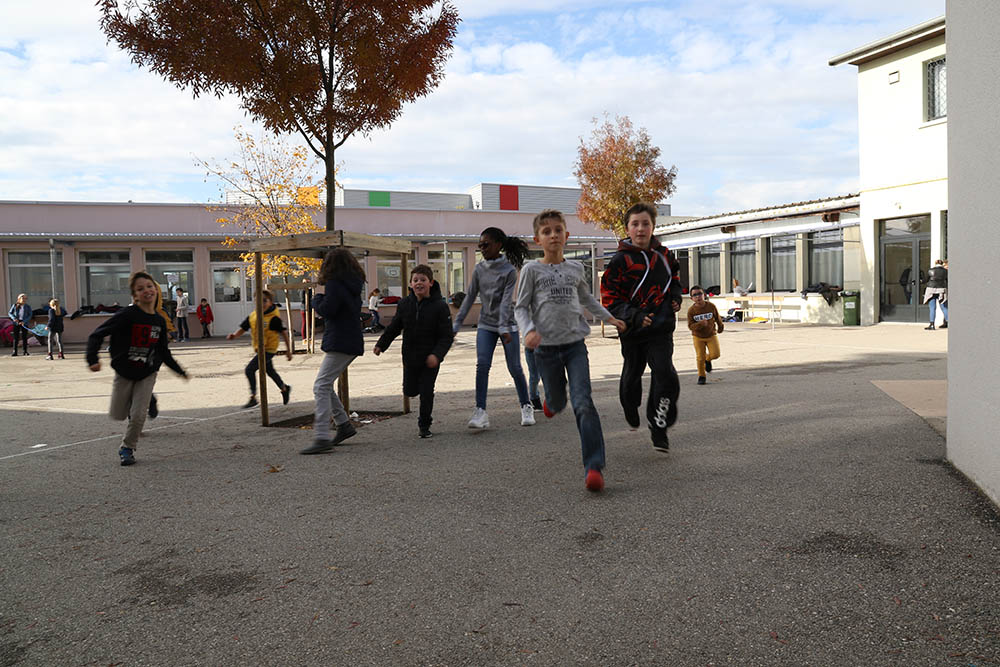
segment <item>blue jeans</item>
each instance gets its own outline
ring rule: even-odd
[[[478,328],[477,333],[476,399],[476,407],[486,409],[489,375],[496,346],[501,333]],[[523,371],[520,360],[520,346],[517,332],[512,332],[510,342],[503,345],[507,368],[514,382],[520,406],[530,402]]]
[[[601,470],[605,465],[605,445],[599,416],[592,400],[588,353],[584,340],[562,345],[540,346],[534,352],[535,361],[542,380],[548,408],[553,412],[558,412],[565,408],[567,401],[566,389],[568,376],[571,402],[581,440],[583,464],[586,470],[594,469]]]
[[[540,377],[538,371],[535,359],[535,351],[525,347],[525,360],[529,371],[528,386],[529,397],[534,400],[539,398],[538,386],[540,381]]]
[[[930,322],[932,325],[935,321],[936,317],[936,306],[938,303],[938,296],[934,295],[928,300]],[[948,322],[948,311],[946,302],[941,302],[940,306],[943,316],[944,322]]]

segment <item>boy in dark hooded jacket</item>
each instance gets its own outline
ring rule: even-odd
[[[646,203],[632,205],[624,217],[629,238],[621,241],[616,255],[611,259],[601,280],[602,305],[618,318],[627,323],[627,329],[620,337],[623,364],[619,392],[626,420],[632,428],[638,428],[640,421],[638,410],[642,394],[641,379],[647,363],[652,371],[646,413],[654,449],[666,452],[669,446],[666,431],[677,419],[677,400],[680,389],[678,377],[672,362],[674,332],[676,325],[676,314],[682,301],[678,260],[652,235],[656,217],[656,207]]]
[[[432,422],[434,387],[440,364],[451,345],[454,337],[450,309],[442,297],[439,285],[433,278],[433,273],[429,266],[420,264],[413,269],[410,282],[410,295],[398,302],[395,316],[373,348],[373,353],[377,356],[387,349],[395,338],[402,332],[403,392],[405,396],[420,396],[420,408],[418,421],[419,435],[423,439],[433,436],[429,429]]]

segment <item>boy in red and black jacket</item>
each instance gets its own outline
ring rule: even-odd
[[[680,390],[679,380],[672,362],[674,330],[682,299],[678,263],[673,254],[652,235],[657,212],[655,206],[640,202],[632,206],[624,215],[628,237],[620,242],[618,251],[608,264],[601,281],[602,304],[616,317],[626,322],[627,328],[620,338],[623,363],[619,392],[626,420],[632,428],[638,428],[640,421],[638,410],[642,395],[641,379],[647,363],[652,371],[646,413],[654,449],[666,452],[669,446],[666,431],[677,420],[677,401]]]

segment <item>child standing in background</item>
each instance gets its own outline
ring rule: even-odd
[[[381,294],[380,289],[376,287],[369,295],[368,304],[369,313],[370,313],[372,317],[370,327],[376,327],[381,326],[380,318],[378,308],[381,301]]]
[[[110,336],[111,365],[115,372],[109,410],[110,417],[118,421],[129,420],[119,451],[120,463],[124,466],[135,464],[134,451],[146,418],[148,407],[159,368],[163,363],[187,380],[186,372],[174,359],[168,347],[165,322],[155,309],[158,289],[152,277],[146,272],[136,272],[130,277],[129,284],[134,303],[119,311],[98,327],[87,339],[86,359],[91,371],[96,372],[101,369],[98,353],[106,336]]]
[[[431,430],[434,388],[440,365],[452,343],[454,335],[449,307],[442,297],[439,285],[433,278],[433,271],[426,265],[419,265],[413,268],[410,283],[410,294],[397,303],[396,314],[373,348],[373,353],[377,356],[387,349],[395,338],[402,332],[403,392],[405,396],[420,396],[420,406],[418,422],[419,438],[432,438]]]
[[[693,302],[687,312],[688,326],[692,333],[696,353],[698,377],[697,384],[702,385],[706,384],[706,372],[712,372],[712,360],[719,358],[721,353],[717,334],[721,334],[724,329],[724,324],[715,305],[706,300],[703,288],[698,285],[690,287],[689,294]]]
[[[177,336],[177,342],[189,341],[189,331],[187,317],[189,306],[188,298],[184,293],[182,287],[177,287],[176,292],[177,296],[175,314],[176,318]]]
[[[544,254],[541,259],[526,263],[521,272],[515,311],[518,326],[524,333],[525,347],[534,350],[535,360],[545,391],[544,414],[550,418],[563,409],[567,403],[566,388],[568,374],[571,401],[581,442],[586,488],[594,493],[604,489],[605,444],[600,419],[592,399],[588,356],[585,338],[590,332],[590,327],[583,315],[584,308],[614,326],[621,332],[625,330],[625,323],[616,318],[593,297],[587,284],[582,263],[564,259],[564,248],[569,236],[564,217],[559,211],[545,210],[535,217],[533,223],[535,242],[542,247]]]
[[[50,300],[48,308],[48,321],[49,335],[47,338],[47,360],[53,360],[53,354],[54,346],[58,351],[58,358],[64,359],[63,349],[61,340],[61,336],[64,330],[64,318],[67,314],[66,310],[62,308],[58,299],[54,298]]]
[[[454,331],[458,331],[478,295],[481,301],[481,308],[477,325],[476,407],[468,423],[469,428],[484,429],[490,427],[486,409],[489,375],[498,339],[502,341],[508,371],[514,382],[521,412],[521,426],[535,425],[530,397],[521,364],[518,330],[513,308],[514,292],[517,282],[517,269],[522,266],[528,254],[528,244],[516,237],[509,237],[500,228],[490,227],[482,231],[478,246],[483,258],[475,267],[462,305],[455,318]]]
[[[198,319],[202,327],[202,338],[211,338],[211,335],[209,327],[214,320],[214,315],[211,308],[206,298],[202,298],[199,305],[196,310]]]
[[[20,336],[22,342],[24,355],[29,357],[28,346],[28,333],[27,329],[33,317],[33,310],[27,302],[26,294],[19,294],[16,299],[15,303],[9,308],[8,315],[14,324],[13,331],[13,351],[11,356],[18,356],[17,347]]]

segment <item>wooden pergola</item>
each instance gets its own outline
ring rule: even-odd
[[[271,254],[323,258],[330,249],[337,247],[362,251],[366,254],[400,258],[401,278],[404,291],[408,282],[408,260],[411,250],[411,243],[403,239],[383,237],[341,230],[329,231],[254,239],[250,243],[250,251],[254,253],[255,285],[255,308],[258,313],[263,312],[263,297],[262,254]],[[269,426],[266,375],[266,358],[263,344],[264,334],[263,316],[256,319],[256,331],[251,333],[259,343],[257,347],[262,426]],[[346,410],[350,413],[348,374],[346,368],[339,379],[338,392]],[[303,289],[311,287],[316,283],[304,282],[295,284],[269,285],[271,287],[287,289]],[[403,409],[406,414],[410,411],[409,397],[403,396]],[[311,302],[306,308],[312,313]],[[307,320],[312,321],[312,315]]]

